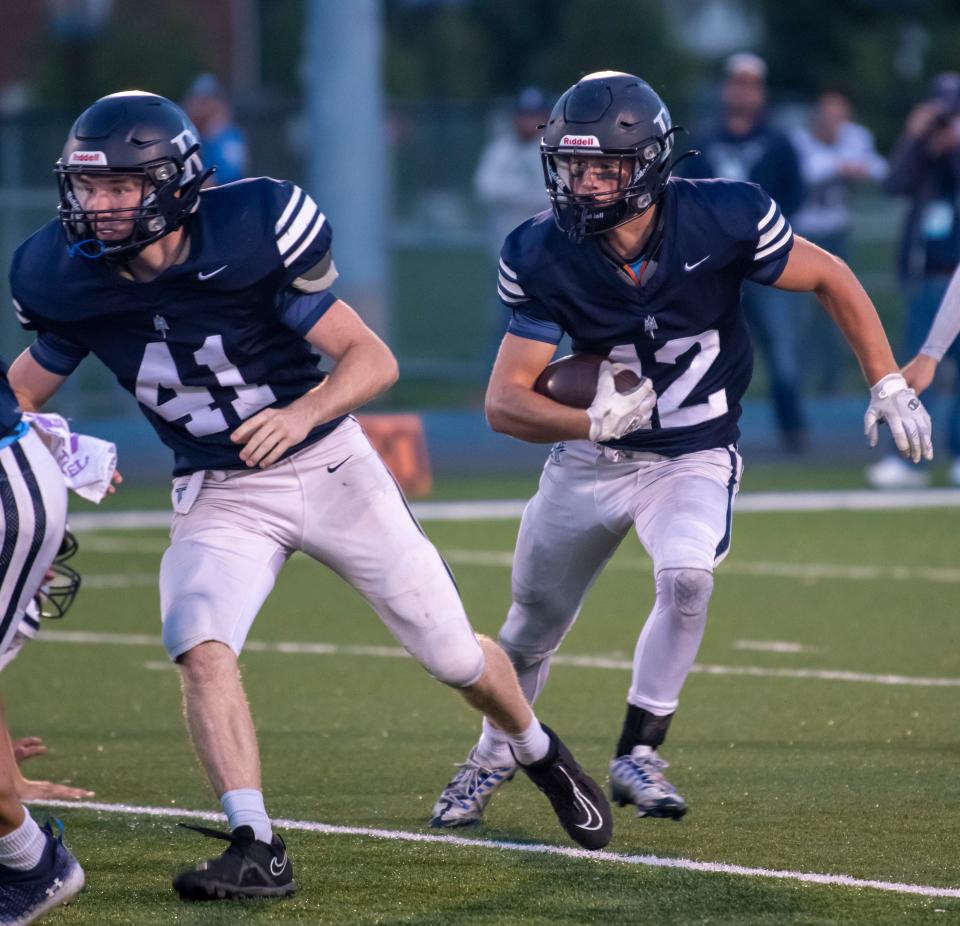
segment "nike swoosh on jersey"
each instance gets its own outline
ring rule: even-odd
[[[198,280],[203,281],[207,280],[215,276],[224,270],[227,269],[228,265],[224,265],[211,272],[207,273],[202,272],[198,272],[197,276]]]
[[[352,454],[339,463],[333,466],[328,466],[327,469],[328,473],[333,473],[337,471],[341,467],[350,459],[352,458]]]
[[[684,265],[684,270],[687,272],[691,271],[706,261],[711,255],[709,254],[700,260],[692,264],[685,262]]]

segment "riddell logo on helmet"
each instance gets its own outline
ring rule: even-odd
[[[600,144],[598,138],[592,135],[564,135],[560,142],[560,147],[569,147],[582,148],[587,147],[600,148]]]
[[[71,153],[68,163],[72,165],[77,164],[86,164],[98,166],[108,166],[108,162],[105,153],[100,151],[76,151]]]

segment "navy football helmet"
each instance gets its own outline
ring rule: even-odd
[[[214,170],[204,170],[199,153],[198,132],[180,107],[164,97],[140,91],[124,91],[101,98],[81,114],[72,127],[56,168],[60,193],[59,218],[73,252],[92,258],[100,257],[130,259],[148,245],[181,226],[198,206],[201,186]],[[141,200],[139,208],[131,210],[83,210],[73,188],[73,179],[80,175],[96,176],[107,174],[141,177]],[[132,235],[121,241],[107,241],[95,238],[95,220],[133,221]]]
[[[561,95],[550,114],[541,143],[541,155],[547,188],[557,226],[575,241],[607,231],[625,223],[648,210],[662,194],[673,166],[673,128],[669,112],[658,94],[640,78],[622,72],[604,71],[587,75]],[[605,192],[575,192],[576,181],[590,168],[591,159],[602,159],[604,180],[615,181],[615,189]]]
[[[78,543],[74,534],[67,529],[58,551],[45,579],[36,596],[36,602],[41,618],[54,619],[63,618],[71,606],[79,591],[81,583],[81,577],[78,571],[65,563],[78,551]]]

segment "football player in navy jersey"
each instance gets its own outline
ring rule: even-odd
[[[164,644],[181,671],[186,720],[195,748],[228,819],[231,832],[199,831],[230,842],[223,855],[175,877],[174,888],[185,899],[288,895],[294,890],[291,863],[265,811],[255,731],[236,662],[256,614],[288,557],[298,549],[330,567],[362,593],[401,644],[437,679],[458,689],[503,732],[529,777],[546,793],[568,834],[586,848],[599,848],[611,839],[610,812],[605,797],[551,730],[541,726],[523,696],[508,658],[492,641],[474,636],[447,567],[412,517],[392,477],[350,413],[393,384],[398,369],[391,351],[331,289],[338,275],[331,254],[331,227],[312,199],[293,183],[258,178],[206,189],[194,129],[180,109],[165,98],[133,90],[97,100],[74,124],[56,169],[61,190],[60,216],[23,243],[12,260],[11,286],[18,314],[37,339],[11,366],[10,381],[24,408],[40,409],[88,353],[96,354],[131,394],[175,456],[171,544],[161,563],[160,588]],[[320,372],[313,348],[335,361],[331,374]]]
[[[741,459],[736,447],[740,401],[752,374],[752,348],[739,297],[744,280],[816,294],[851,344],[871,389],[864,427],[874,445],[878,420],[886,420],[901,451],[915,462],[932,456],[929,416],[900,374],[871,301],[845,263],[793,234],[777,204],[758,186],[744,182],[671,179],[674,132],[668,110],[652,88],[631,74],[600,72],[586,76],[560,97],[545,127],[541,150],[551,210],[532,217],[506,237],[499,267],[499,293],[513,315],[488,384],[485,412],[493,429],[532,442],[554,443],[536,493],[523,514],[513,566],[513,601],[498,641],[512,658],[527,697],[534,702],[546,682],[551,658],[576,619],[586,593],[630,529],[635,530],[653,562],[657,599],[637,641],[624,721],[610,770],[613,800],[635,806],[639,815],[680,818],[688,806],[663,774],[666,764],[659,753],[705,629],[714,569],[730,549],[732,505],[740,483]],[[434,825],[456,826],[479,821],[494,790],[513,775],[514,762],[500,732],[487,723],[478,742],[435,806]],[[587,410],[561,405],[533,389],[564,333],[570,336],[575,350],[603,355],[595,399]],[[624,368],[640,374],[640,386],[619,394],[613,377]]]
[[[65,481],[56,462],[35,432],[21,419],[21,412],[8,382],[6,363],[0,359],[0,562],[0,662],[8,653],[64,537],[67,501]],[[40,828],[20,801],[17,785],[22,779],[17,770],[14,752],[0,707],[0,923],[30,924],[48,910],[73,898],[84,886],[84,870],[62,843],[62,827],[55,821]]]

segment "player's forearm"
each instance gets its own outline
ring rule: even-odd
[[[856,355],[868,384],[872,385],[891,372],[897,372],[898,368],[891,347],[875,309],[869,297],[854,275],[844,263],[837,262],[838,266],[813,290],[820,301],[839,327]]]
[[[960,332],[960,267],[954,273],[923,345],[919,352],[939,362],[950,348]]]
[[[550,443],[561,440],[589,439],[590,421],[586,411],[561,405],[521,385],[509,384],[487,392],[485,407],[487,419],[493,430],[526,441],[536,443]]]
[[[291,407],[297,406],[309,415],[315,426],[358,409],[386,391],[395,383],[398,377],[398,366],[393,354],[381,341],[356,345],[346,350],[337,362],[335,368],[323,382],[293,403]]]

